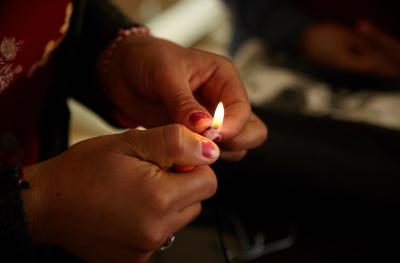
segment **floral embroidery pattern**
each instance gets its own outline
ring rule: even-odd
[[[14,60],[23,43],[23,41],[16,41],[15,38],[7,38],[7,37],[3,39],[0,45],[0,53],[4,58],[6,61],[10,61]]]
[[[15,65],[11,62],[15,59],[23,44],[23,41],[18,41],[14,38],[9,37],[5,37],[1,40],[0,47],[0,94],[8,87],[15,78],[15,77],[23,71],[23,67],[20,65]]]
[[[15,62],[16,57],[21,50],[24,43],[23,41],[18,41],[13,37],[3,37],[0,41],[0,94],[9,87],[19,74],[23,73],[23,67]],[[48,41],[44,48],[43,53],[39,61],[33,64],[27,71],[27,77],[31,77],[38,68],[46,65],[50,57],[53,50],[62,42],[69,27],[70,19],[72,15],[73,9],[73,5],[70,1],[66,6],[64,23],[59,30],[60,36],[58,39]]]

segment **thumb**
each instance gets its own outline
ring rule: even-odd
[[[174,72],[168,76],[168,83],[164,83],[164,88],[160,90],[162,100],[163,100],[173,120],[176,122],[184,125],[193,131],[201,133],[211,125],[212,117],[208,111],[195,98],[189,84],[182,80],[181,74]],[[180,77],[173,77],[178,75]]]
[[[136,157],[144,161],[150,162],[162,168],[170,168],[174,166],[199,166],[211,164],[217,160],[220,154],[220,150],[216,144],[208,139],[201,136],[193,132],[181,125],[175,124],[158,128],[146,130],[131,130],[122,134],[125,138],[128,148],[128,155]]]

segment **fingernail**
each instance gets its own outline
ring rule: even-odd
[[[222,135],[220,134],[218,134],[215,139],[212,140],[216,143],[218,143],[222,141]]]
[[[218,142],[222,140],[222,136],[219,131],[218,131],[214,129],[209,129],[205,131],[202,135],[207,138],[215,142]]]
[[[214,144],[208,140],[202,139],[202,152],[203,156],[207,158],[214,159],[218,157],[220,153],[218,148],[216,148]]]
[[[189,117],[189,120],[192,125],[194,126],[201,120],[209,119],[211,117],[206,114],[207,113],[201,112],[196,112],[192,113]]]

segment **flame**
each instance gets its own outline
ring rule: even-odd
[[[217,107],[215,111],[213,121],[211,127],[219,131],[222,129],[222,126],[224,118],[224,107],[222,102],[220,102]]]

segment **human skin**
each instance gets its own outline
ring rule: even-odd
[[[387,77],[396,77],[400,76],[400,41],[367,21],[360,21],[355,28],[350,28],[334,23],[327,23],[313,24],[302,34],[300,48],[305,58],[318,65],[334,69],[358,73],[382,76]]]
[[[220,155],[219,148],[212,142],[200,136],[212,123],[211,112],[221,100],[225,105],[225,118],[221,132],[222,138],[219,143],[223,149],[221,156],[231,160],[240,160],[248,150],[263,143],[267,135],[266,126],[253,113],[243,84],[236,69],[228,59],[207,52],[182,47],[171,42],[150,36],[134,35],[124,39],[117,47],[110,59],[110,65],[105,77],[108,81],[104,87],[116,112],[125,119],[150,129],[143,131],[134,130],[126,133],[99,137],[79,143],[53,159],[24,169],[27,179],[33,188],[22,192],[31,235],[36,243],[45,243],[60,246],[90,262],[147,262],[151,256],[165,241],[171,235],[190,222],[200,213],[202,201],[215,194],[217,182],[214,173],[208,165],[214,162]],[[172,167],[193,166],[194,170],[183,173],[173,173]]]
[[[26,179],[31,183],[31,189],[22,191],[30,234],[36,244],[49,244],[59,246],[90,262],[147,262],[154,252],[158,250],[170,235],[176,232],[195,218],[201,212],[201,202],[214,194],[217,187],[217,181],[212,169],[208,166],[219,158],[219,148],[211,141],[189,130],[181,125],[172,125],[143,131],[134,129],[123,133],[94,138],[78,143],[57,157],[24,169]],[[186,165],[195,166],[195,170],[182,174],[174,172],[171,168],[177,165]]]
[[[221,100],[225,107],[225,114],[224,123],[221,131],[222,141],[219,143],[223,152],[222,156],[232,160],[240,159],[245,156],[247,150],[260,145],[265,141],[267,134],[266,126],[256,115],[252,113],[246,90],[237,70],[230,60],[222,56],[191,48],[185,48],[169,41],[146,35],[134,35],[126,38],[117,47],[113,55],[110,59],[112,62],[106,77],[109,81],[106,88],[117,111],[126,119],[146,127],[155,127],[171,123],[177,123],[182,124],[194,132],[202,134],[211,124],[213,111]]]

